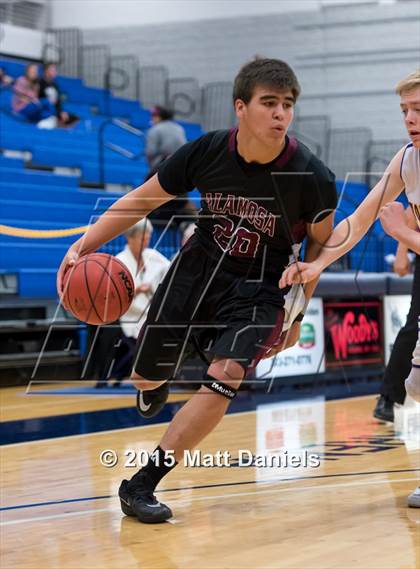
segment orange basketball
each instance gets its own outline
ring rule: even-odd
[[[89,324],[97,325],[106,324],[118,320],[128,309],[134,297],[135,286],[131,274],[125,265],[118,259],[109,254],[95,253],[80,258],[64,275],[63,284],[64,295],[63,299],[72,314],[78,319]]]

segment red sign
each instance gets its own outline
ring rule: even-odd
[[[340,302],[328,302],[327,299],[324,303],[324,317],[326,337],[325,341],[326,351],[326,363],[327,367],[373,364],[383,363],[382,313],[381,302],[376,300],[365,302],[356,301]]]

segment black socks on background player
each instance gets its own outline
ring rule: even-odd
[[[147,464],[128,482],[136,485],[138,479],[143,478],[142,474],[146,474],[148,479],[150,481],[152,488],[150,489],[154,490],[163,477],[171,471],[178,463],[175,459],[175,455],[173,451],[165,451],[159,446],[150,454]]]

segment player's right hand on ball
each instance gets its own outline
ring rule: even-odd
[[[70,248],[67,252],[61,264],[57,273],[57,281],[56,279],[57,287],[57,291],[61,302],[64,307],[69,310],[64,301],[63,292],[63,282],[64,276],[67,270],[71,268],[77,261],[79,257],[79,255],[74,249]]]
[[[298,261],[293,263],[286,268],[283,273],[279,282],[279,288],[284,288],[296,284],[305,284],[319,277],[322,270],[317,266],[315,262],[307,263]]]

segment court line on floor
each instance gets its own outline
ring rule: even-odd
[[[418,481],[418,478],[413,477],[409,478],[405,478],[393,480],[376,480],[344,483],[323,485],[315,485],[299,487],[262,490],[255,490],[247,492],[241,492],[208,496],[194,496],[187,500],[181,498],[177,505],[187,504],[192,501],[194,502],[218,499],[225,499],[235,497],[239,497],[265,494],[302,491],[309,490],[313,490],[336,489],[357,486],[362,486],[378,484],[384,484],[386,483],[391,484],[410,481]]]
[[[13,520],[0,523],[0,527],[22,523],[27,523],[31,522],[44,521],[61,518],[68,517],[82,516],[94,513],[100,513],[110,511],[110,508],[102,508],[100,509],[93,509],[75,512],[64,513],[38,517],[27,518],[20,520]]]
[[[286,478],[279,478],[263,480],[258,480],[231,482],[205,485],[191,486],[177,488],[156,490],[156,494],[172,492],[181,492],[187,490],[195,490],[216,488],[257,484],[278,484],[282,482],[290,482],[306,480],[318,480],[331,478],[370,475],[415,472],[420,471],[420,468],[414,468],[410,469],[405,469],[378,471],[357,472],[349,473],[341,473],[313,476],[302,476]],[[101,496],[69,499],[45,502],[26,504],[15,506],[0,507],[0,511],[6,511],[30,508],[54,505],[113,498],[112,494]]]
[[[209,496],[200,496],[192,497],[187,500],[177,502],[177,506],[189,505],[192,502],[215,500],[222,500],[239,497],[267,494],[289,492],[294,492],[312,490],[331,490],[343,488],[372,485],[403,483],[404,482],[417,481],[417,478],[412,477],[394,480],[379,480],[351,482],[342,484],[314,485],[302,487],[264,490],[256,490],[248,492],[242,492]],[[49,520],[70,517],[81,516],[91,514],[107,512],[113,512],[113,508],[102,508],[100,509],[93,509],[76,512],[63,513],[37,517],[27,518],[16,520],[12,520],[0,523],[1,527],[33,522],[41,522]],[[178,524],[181,521],[177,520]]]

